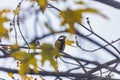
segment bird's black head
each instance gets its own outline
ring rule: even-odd
[[[58,40],[61,41],[65,41],[66,37],[67,36],[62,35],[60,36],[59,36]]]

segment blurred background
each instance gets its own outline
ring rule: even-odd
[[[37,38],[40,42],[40,44],[45,43],[50,43],[54,45],[55,40],[61,35],[66,35],[67,37],[67,39],[74,40],[75,42],[75,34],[63,33],[54,34],[44,38],[40,39],[42,36],[47,34],[51,32],[51,31],[50,26],[54,31],[60,31],[65,30],[68,26],[69,25],[65,25],[61,27],[61,19],[59,19],[59,11],[53,8],[48,7],[44,12],[44,15],[40,10],[39,12],[39,7],[36,2],[31,2],[28,0],[24,0],[21,5],[21,8],[19,16],[20,18],[20,27],[23,34],[25,38],[28,42],[29,43],[33,40]],[[116,40],[120,38],[120,24],[119,26],[120,20],[120,9],[115,8],[105,4],[92,0],[86,0],[82,1],[85,3],[83,5],[77,4],[77,6],[74,2],[80,0],[66,0],[65,2],[62,0],[56,1],[48,0],[50,4],[61,10],[65,10],[68,8],[75,10],[80,8],[84,8],[88,7],[89,8],[93,8],[97,10],[101,13],[105,15],[106,16],[102,16],[98,14],[88,13],[83,13],[82,20],[82,24],[88,27],[89,29],[86,18],[89,17],[89,20],[92,28],[94,32],[101,36],[109,42],[115,41]],[[104,63],[110,60],[114,59],[114,57],[109,54],[108,54],[103,50],[102,49],[95,52],[90,53],[80,50],[77,46],[76,48],[76,44],[73,44],[74,47],[67,45],[65,49],[65,53],[66,52],[73,56],[89,60],[94,61],[96,61],[100,63]],[[8,0],[1,0],[0,3],[0,10],[6,9],[13,10],[15,10],[21,0]],[[13,58],[9,58],[5,59],[0,59],[0,66],[1,66],[14,69],[18,69],[15,65],[17,64],[16,63]],[[99,47],[95,45],[82,38],[79,38],[79,44],[85,49],[91,50],[96,48]],[[10,21],[6,22],[3,24],[6,29],[9,30],[14,27],[9,24],[12,23],[14,17],[14,13],[11,11],[11,12],[4,15],[2,16],[6,16],[9,20]],[[2,44],[7,44],[11,45],[15,43],[15,32],[14,30],[11,32],[9,32],[9,40],[2,38]],[[26,45],[26,44],[22,37],[18,28],[15,29],[17,30],[18,44],[21,46]],[[72,66],[66,65],[61,61],[59,59],[59,69],[62,71],[64,71],[69,68],[72,68]],[[12,80],[7,74],[7,73],[0,71],[0,78],[3,78],[7,80]],[[85,34],[85,35],[89,34],[89,32],[83,28],[76,24],[76,27],[80,32]],[[91,35],[90,38],[94,39],[100,43],[104,45],[106,45],[106,43],[96,37],[97,36]],[[112,45],[115,45],[120,51],[120,41],[117,41],[117,42]],[[45,70],[53,70],[50,68],[48,68],[48,64],[47,63],[44,67]],[[110,49],[118,55],[114,49],[108,46],[109,50]],[[117,73],[116,75],[115,73],[114,78],[120,78],[120,77]],[[20,78],[19,76],[15,76],[17,80],[17,77]],[[118,70],[120,67],[119,65],[117,68]],[[50,27],[48,27],[45,25],[49,25]],[[66,61],[70,61],[71,63],[71,59]],[[91,67],[94,65],[88,65]],[[35,76],[33,77],[37,77],[39,76]],[[17,24],[18,23],[14,24],[17,25]],[[118,1],[120,0],[115,0]],[[78,52],[79,50],[79,54]]]

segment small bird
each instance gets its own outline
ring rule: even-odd
[[[65,44],[66,36],[62,35],[60,36],[59,37],[55,42],[55,47],[60,51],[64,51],[65,47]]]

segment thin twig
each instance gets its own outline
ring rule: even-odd
[[[60,13],[61,11],[61,10],[54,6],[48,3],[49,6],[59,11]]]
[[[15,37],[16,45],[18,43],[17,38],[17,32],[15,24],[15,17],[16,15],[14,13],[13,21],[13,25],[15,33]]]
[[[22,33],[22,32],[20,28],[19,17],[19,13],[17,16],[17,25],[20,33],[23,39],[27,45],[29,49],[28,51],[29,53],[30,48],[29,44],[26,40]]]
[[[108,70],[103,72],[100,70],[102,72],[98,73],[97,73],[93,75],[98,75],[102,73],[102,75],[110,71]]]
[[[74,65],[79,66],[79,65],[74,63],[68,62],[64,60],[60,57],[59,57],[61,61],[65,62],[63,63]]]
[[[105,68],[109,70],[110,71],[116,72],[116,73],[120,74],[118,71],[112,70],[110,70],[114,68],[109,67],[109,65],[113,65],[112,64],[120,62],[120,60],[119,59],[115,59],[113,60],[112,60],[103,64],[99,64],[97,67],[92,69],[93,70],[88,71],[88,74],[91,74],[103,68]]]
[[[14,45],[4,44],[0,44],[0,46],[5,46],[9,48],[10,47]],[[39,46],[37,46],[34,48],[31,46],[30,49],[40,49],[42,48]],[[21,46],[18,47],[24,49],[29,49],[29,47]]]
[[[102,47],[104,51],[105,50],[106,51],[115,57],[119,59],[118,55],[117,55],[112,51],[106,47],[105,47],[101,44],[94,40],[88,37],[87,37],[81,33],[76,30],[76,34],[80,37],[81,37],[93,43],[98,46]]]
[[[92,35],[93,30],[88,17],[86,18],[88,26],[90,27],[91,33],[85,36],[87,36],[87,37],[91,35]]]
[[[5,55],[3,56],[8,56],[8,53],[4,50],[0,48],[0,51]]]
[[[77,39],[77,36],[75,37],[76,41],[76,45],[81,49],[84,51],[89,52],[94,52],[106,47],[110,45],[108,44],[107,44],[102,47],[97,48],[92,50],[88,50],[81,47]],[[117,39],[111,42],[110,44],[112,44],[118,42],[120,39],[120,38],[118,39]]]
[[[115,69],[118,65],[118,61],[116,64],[111,70],[107,76],[111,76],[109,75],[114,71],[112,70],[116,70]]]
[[[80,61],[76,60],[80,65],[84,72],[87,73],[87,71]]]
[[[90,29],[93,33],[93,30],[90,23],[88,16],[86,19],[87,19],[87,23],[90,28]]]
[[[95,78],[101,78],[101,80],[105,80],[106,78],[105,77],[101,77],[92,75],[87,75],[80,73],[74,73],[60,72],[57,73],[55,72],[46,71],[48,72],[40,71],[36,73],[35,74],[34,70],[30,70],[29,73],[25,73],[27,74],[34,75],[32,74],[36,75],[49,76],[54,76],[67,77],[71,77],[75,78],[73,77],[80,78],[86,78],[84,77],[90,78],[90,80],[94,79]],[[15,70],[11,69],[0,67],[0,70],[3,71],[7,72],[18,73],[19,71],[15,69],[13,69]],[[120,80],[118,79],[108,79],[111,80]]]
[[[89,31],[102,40],[108,44],[120,54],[120,52],[115,46],[111,44],[106,40],[99,35],[94,32],[93,32],[85,26],[83,24],[79,23],[78,24],[80,25],[85,29]]]
[[[15,13],[13,19],[12,24],[14,28],[15,34],[15,40],[16,44],[18,44],[17,37],[17,32],[15,24],[16,22],[15,21],[16,17],[15,19],[16,15]],[[21,0],[17,6],[16,9],[16,11],[19,6],[20,8],[20,6],[23,1],[24,0]]]
[[[80,68],[80,66],[70,69],[67,71],[65,72],[69,72],[68,73],[74,70],[76,70]]]
[[[87,74],[90,74],[95,72],[103,68],[105,68],[111,71],[111,67],[108,67],[108,66],[118,62],[120,62],[120,59],[115,59],[110,61],[103,64],[101,64],[97,62],[87,60],[75,57],[72,56],[64,52],[61,52],[64,54],[63,57],[68,58],[75,60],[80,61],[91,64],[96,65],[98,67],[91,69],[93,70],[87,71]],[[119,74],[120,74],[120,72],[116,70],[112,71],[115,72]]]

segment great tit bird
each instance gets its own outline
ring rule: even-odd
[[[60,35],[58,39],[57,39],[55,43],[55,47],[60,51],[64,51],[65,47],[65,44],[66,36],[62,35],[61,36]]]

